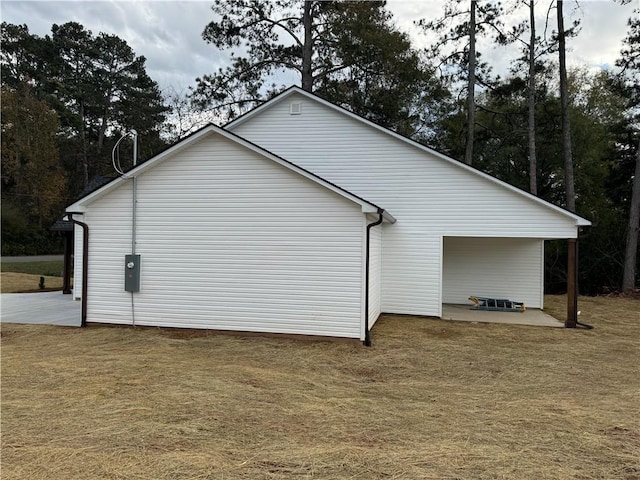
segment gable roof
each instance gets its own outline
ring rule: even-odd
[[[296,86],[292,86],[278,95],[252,110],[224,125],[224,129],[231,129],[248,121],[262,112],[296,94],[325,106],[339,113],[364,124],[394,138],[410,145],[441,160],[445,161],[474,175],[479,176],[499,186],[524,197],[528,200],[534,202],[574,220],[577,226],[590,226],[591,222],[570,211],[551,203],[488,174],[436,151],[418,142],[377,124],[340,106],[334,104],[312,93],[306,91]]]
[[[209,134],[217,134],[242,146],[288,169],[361,206],[364,213],[381,213],[386,221],[390,223],[395,223],[396,219],[384,209],[373,203],[340,187],[305,169],[272,153],[234,133],[212,124],[209,124],[175,143],[150,159],[127,171],[124,175],[115,178],[77,200],[65,210],[69,213],[82,213],[86,206],[103,196],[110,191],[116,188],[122,183],[145,172],[164,160],[184,150]]]

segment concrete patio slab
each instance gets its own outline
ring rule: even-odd
[[[528,309],[524,312],[500,312],[492,311],[472,310],[470,305],[465,305],[443,304],[442,319],[447,320],[488,323],[496,323],[552,327],[564,327],[564,323],[538,309]]]
[[[12,293],[0,295],[0,322],[5,323],[38,324],[73,326],[79,327],[81,323],[81,302],[73,300],[72,295],[63,295],[60,290],[55,292],[29,293]]]

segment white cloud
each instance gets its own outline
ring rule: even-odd
[[[164,88],[173,85],[177,88],[193,84],[196,77],[216,70],[225,63],[227,56],[202,39],[201,34],[205,26],[213,17],[209,2],[96,2],[2,1],[2,20],[10,23],[27,24],[31,32],[41,36],[49,34],[52,25],[76,20],[94,33],[103,32],[117,35],[127,41],[137,55],[143,55],[147,60],[147,73]]]

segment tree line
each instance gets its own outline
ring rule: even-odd
[[[134,128],[140,136],[142,161],[202,124],[205,119],[223,123],[264,102],[285,88],[283,72],[296,75],[302,88],[591,220],[594,226],[581,232],[581,290],[586,293],[635,288],[638,274],[637,238],[640,197],[640,127],[639,123],[640,29],[637,9],[631,17],[616,67],[598,72],[566,67],[567,42],[579,34],[579,20],[565,26],[563,0],[515,0],[505,4],[464,0],[448,0],[440,18],[416,20],[416,26],[426,34],[435,33],[437,40],[427,49],[415,49],[408,34],[399,29],[383,1],[303,1],[217,0],[212,6],[213,20],[203,27],[202,40],[229,54],[228,66],[197,78],[190,91],[164,94],[146,72],[145,61],[117,36],[103,33],[95,35],[76,22],[52,26],[51,35],[33,36],[26,25],[2,24],[2,196],[3,254],[29,248],[27,232],[43,231],[68,202],[74,199],[95,175],[111,175],[111,148],[122,133]],[[497,47],[512,45],[519,53],[504,78],[494,74],[477,39],[490,38]],[[551,290],[562,290],[565,280],[564,243],[547,242],[547,284]],[[523,13],[523,22],[506,28],[502,20],[514,12]],[[547,11],[547,23],[536,27],[536,11]]]
[[[27,25],[13,25],[5,22],[1,24],[2,152],[2,254],[34,254],[54,248],[48,228],[62,212],[64,207],[79,195],[95,176],[112,174],[110,156],[112,147],[122,132],[134,129],[139,133],[141,157],[146,159],[165,145],[161,133],[168,110],[157,84],[146,73],[145,58],[136,55],[126,41],[114,35],[103,33],[94,34],[75,21],[52,26],[50,35],[40,37],[29,32]]]

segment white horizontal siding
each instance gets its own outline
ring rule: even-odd
[[[141,292],[134,294],[136,325],[146,325],[335,336],[359,338],[361,329],[362,241],[362,207],[317,184],[216,134],[212,134],[175,156],[160,163],[138,177],[136,252],[141,254]],[[90,205],[87,216],[91,227],[89,321],[131,323],[131,295],[123,291],[124,255],[131,251],[131,185],[126,183]]]
[[[471,304],[467,297],[471,295],[494,298],[506,298],[511,300],[524,302],[527,307],[541,308],[542,286],[540,281],[542,274],[542,248],[543,240],[535,239],[500,238],[479,238],[447,237],[444,240],[443,275],[443,303]]]
[[[385,208],[397,219],[397,223],[384,230],[384,247],[382,291],[382,311],[394,313],[440,315],[441,236],[545,238],[567,238],[576,236],[575,221],[493,182],[404,142],[299,94],[294,94],[281,102],[274,104],[243,123],[229,126],[234,132],[348,190]],[[301,103],[301,115],[289,115],[289,104],[293,101]]]
[[[124,255],[131,253],[131,242],[132,182],[128,181],[90,206],[84,216],[90,230],[89,237],[87,322],[132,324],[131,307],[131,294],[124,291]]]
[[[373,327],[381,312],[381,291],[383,246],[382,243],[382,224],[370,229],[370,234],[369,272],[369,328]],[[377,220],[377,216],[368,215],[367,222],[371,223]]]

